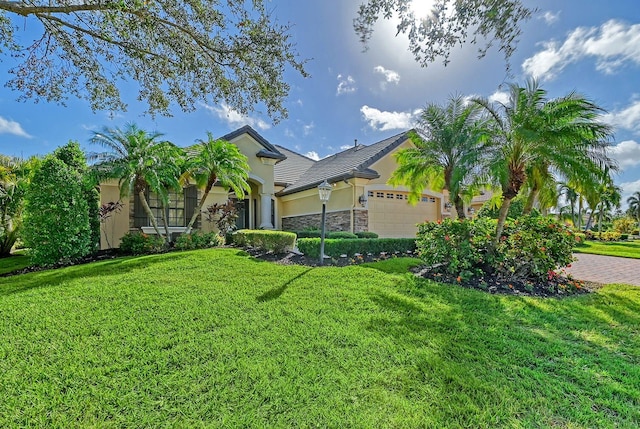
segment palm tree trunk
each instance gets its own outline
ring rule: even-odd
[[[464,204],[462,200],[458,194],[454,198],[454,204],[458,218],[462,220],[466,219],[466,216],[464,208]]]
[[[578,205],[577,224],[577,229],[580,230],[581,230],[582,222],[582,197],[579,197]]]
[[[171,242],[171,238],[168,225],[167,212],[167,210],[163,202],[162,204],[161,217],[165,231],[166,235],[166,240],[165,240],[167,244]]]
[[[214,175],[214,177],[210,177],[205,188],[202,196],[196,209],[193,214],[191,219],[188,224],[186,229],[185,234],[190,234],[193,226],[196,220],[200,215],[206,199],[217,179]]]
[[[163,237],[160,231],[156,220],[150,208],[146,199],[144,189],[140,191],[139,191],[138,195],[141,203],[145,212],[151,223],[155,231],[158,235],[159,237]]]
[[[537,199],[539,194],[539,190],[535,188],[533,188],[530,192],[527,199],[525,206],[523,210],[523,215],[529,215],[531,212]]]
[[[512,199],[505,197],[503,201],[499,211],[497,223],[495,236],[493,241],[492,252],[496,247],[499,242],[503,232],[508,212]]]
[[[602,230],[602,224],[603,212],[604,204],[602,204],[600,208],[599,214],[598,225],[598,230],[601,234]]]

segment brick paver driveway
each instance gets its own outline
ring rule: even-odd
[[[570,274],[576,279],[606,284],[611,283],[622,283],[640,286],[640,259],[634,259],[617,257],[586,254],[574,254],[578,261],[573,262],[571,268],[567,268],[566,272]]]

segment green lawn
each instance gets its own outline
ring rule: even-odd
[[[611,256],[615,256],[640,259],[640,240],[620,242],[607,242],[593,241],[589,240],[574,249],[574,252],[579,253],[586,253]]]
[[[30,258],[20,251],[14,254],[10,257],[0,258],[0,275],[11,272],[16,271],[28,267],[30,264]]]
[[[428,282],[403,271],[413,262],[402,259],[380,265],[312,268],[260,262],[231,249],[210,250],[111,260],[87,265],[0,279],[0,427],[220,427],[487,428],[633,428],[640,422],[640,288],[610,284],[594,294],[559,300],[503,296]]]

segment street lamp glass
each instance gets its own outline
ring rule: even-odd
[[[322,202],[325,203],[329,200],[332,189],[332,187],[325,179],[318,187],[319,197]]]

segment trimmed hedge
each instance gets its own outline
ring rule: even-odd
[[[373,232],[369,231],[359,231],[361,232],[356,232],[355,234],[357,237],[358,238],[370,239],[379,238],[379,235]]]
[[[249,230],[248,229],[235,231],[233,234],[233,242],[237,245],[243,247],[247,246],[276,253],[281,253],[288,250],[292,250],[295,246],[296,240],[296,234],[291,232],[264,230]]]
[[[384,252],[389,253],[415,251],[416,247],[415,239],[411,238],[386,238],[380,239],[368,238],[361,238],[359,239],[325,239],[325,255],[329,256],[333,258],[338,258],[342,255],[352,256],[357,253],[362,254],[372,253],[377,254]],[[304,238],[297,241],[298,249],[308,257],[313,258],[318,258],[320,254],[320,238]]]
[[[368,238],[378,238],[378,235],[375,233],[366,231],[362,232],[353,233],[345,231],[328,231],[324,234],[326,239],[345,239]],[[291,231],[296,234],[298,239],[305,238],[321,238],[321,231],[317,230],[305,230],[303,231]]]

